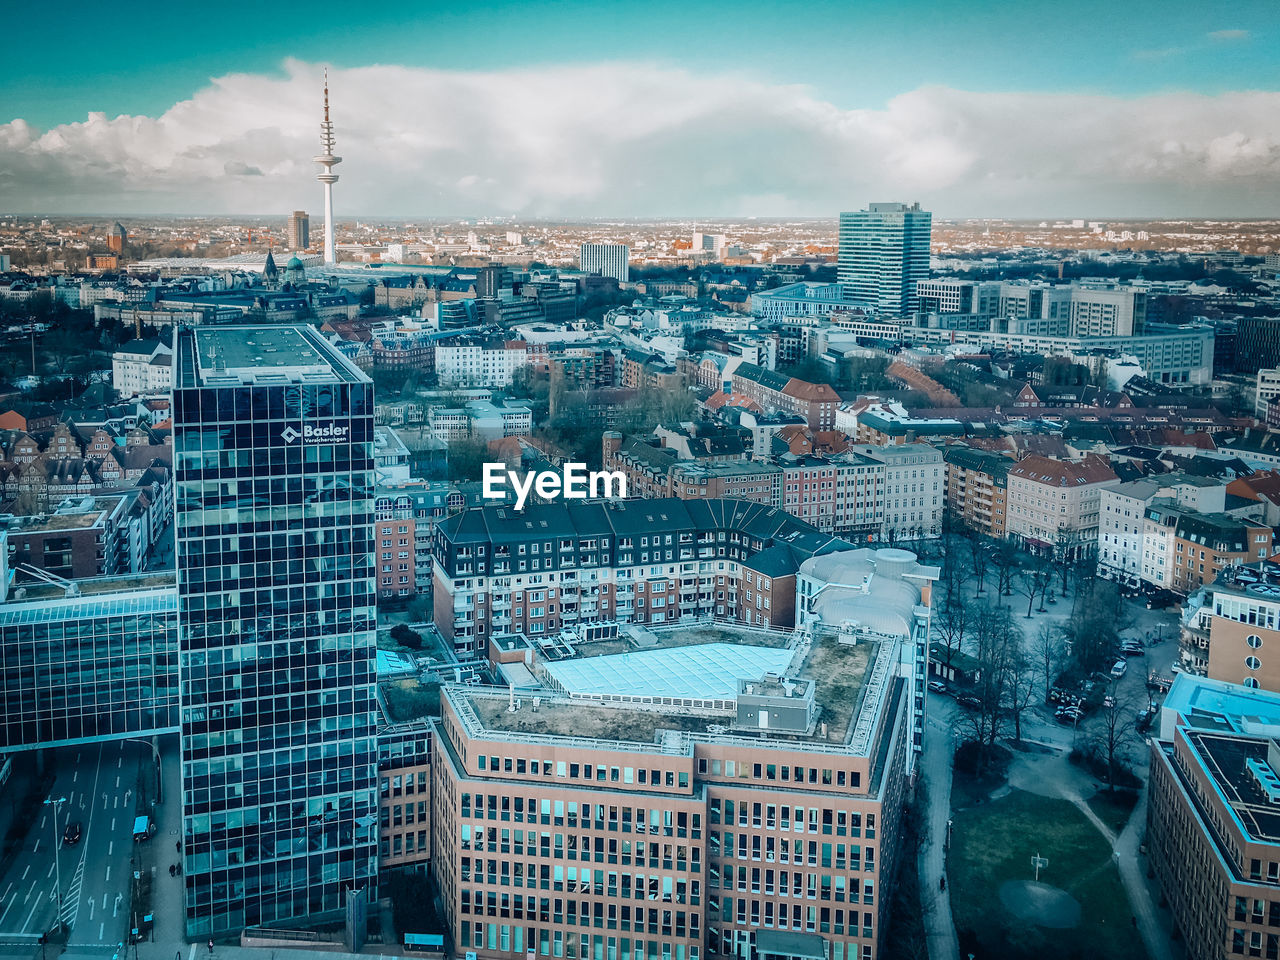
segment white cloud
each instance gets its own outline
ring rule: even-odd
[[[1139,215],[1273,215],[1280,176],[1280,93],[1170,94],[1129,99],[1084,94],[980,93],[931,86],[902,94],[880,109],[842,109],[801,87],[773,85],[736,73],[695,73],[665,66],[630,63],[477,73],[377,66],[331,72],[331,94],[342,180],[334,190],[338,214],[419,216],[502,213],[538,215],[830,215],[875,199],[920,199],[942,216]],[[20,120],[0,126],[0,209],[37,212],[278,212],[320,205],[311,156],[318,151],[320,67],[290,60],[282,76],[228,75],[156,118],[97,115],[41,133]]]

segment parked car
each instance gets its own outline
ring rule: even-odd
[[[1066,725],[1072,725],[1078,723],[1084,714],[1077,708],[1064,708],[1055,712],[1055,719],[1060,723]]]
[[[946,684],[938,680],[931,680],[927,685],[929,690],[938,693],[945,693],[947,689]]]
[[[980,709],[982,705],[981,701],[977,697],[971,696],[962,696],[957,698],[957,702],[963,706],[973,709]]]
[[[82,823],[79,821],[75,821],[68,824],[64,832],[63,840],[65,845],[73,845],[79,842],[82,836]]]
[[[1128,665],[1126,660],[1121,659],[1116,661],[1110,672],[1112,678],[1118,679],[1122,678],[1127,671]]]

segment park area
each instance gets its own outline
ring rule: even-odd
[[[962,956],[1016,960],[1049,957],[1059,960],[1106,960],[1144,956],[1144,946],[1132,921],[1129,903],[1108,844],[1094,825],[1069,801],[1002,787],[985,799],[980,790],[958,790],[953,798],[964,805],[955,808],[949,864],[953,908]]]

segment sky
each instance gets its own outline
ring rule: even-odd
[[[879,200],[919,200],[941,217],[1280,217],[1280,20],[1273,0],[1239,0],[1230,4],[1099,0],[756,2],[431,2],[222,4],[200,7],[138,0],[126,8],[68,0],[52,24],[47,8],[29,3],[6,12],[7,50],[0,62],[0,213],[273,214],[321,206],[316,174],[322,69],[328,67],[340,165],[335,200],[338,216],[697,217],[829,216]]]

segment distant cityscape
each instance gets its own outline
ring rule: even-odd
[[[348,213],[336,169],[343,127],[324,74],[315,207],[240,217],[0,216],[0,787],[0,949],[17,957],[270,960],[276,951],[493,960],[952,960],[994,957],[1200,958],[1280,955],[1280,412],[1280,220],[947,220],[911,198],[849,198],[826,219],[365,219]],[[515,477],[581,470],[610,481],[583,498]]]

